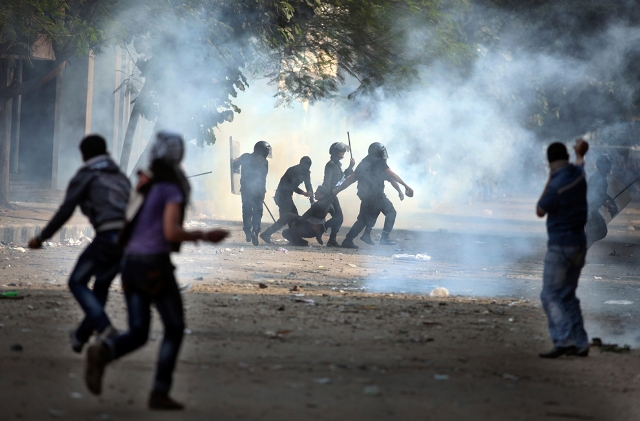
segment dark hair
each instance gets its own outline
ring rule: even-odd
[[[89,135],[84,138],[81,142],[79,147],[81,151],[84,160],[86,161],[96,156],[103,155],[107,153],[106,142],[104,138],[98,135]]]
[[[320,185],[319,187],[318,185],[316,192],[324,196],[327,196],[331,194],[331,191],[327,188],[324,186]]]
[[[187,192],[185,192],[183,187],[182,182],[178,175],[174,166],[161,159],[157,159],[151,162],[150,169],[153,174],[152,184],[159,182],[167,182],[172,183],[178,186],[186,201],[187,199]]]
[[[547,158],[549,163],[560,160],[568,160],[569,156],[566,147],[563,143],[555,142],[548,146],[547,153]]]

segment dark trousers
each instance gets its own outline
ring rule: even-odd
[[[185,328],[182,300],[174,274],[174,268],[167,253],[162,255],[126,256],[123,261],[122,280],[126,298],[129,324],[129,330],[121,335],[105,341],[112,350],[114,359],[118,358],[139,348],[145,344],[149,334],[151,318],[151,304],[154,304],[162,320],[164,328],[164,334],[159,353],[153,391],[159,393],[168,393],[171,387],[173,371],[174,371]]]
[[[69,278],[68,285],[73,295],[84,311],[85,316],[75,333],[76,339],[81,342],[86,343],[94,331],[103,332],[111,323],[104,310],[108,295],[110,285],[120,269],[121,249],[117,244],[119,230],[110,230],[98,233],[91,243],[80,256]],[[88,289],[88,283],[95,275],[93,290]]]
[[[262,214],[263,216],[263,205],[265,193],[243,192],[241,190],[243,227],[245,233],[249,233],[252,231],[256,233],[260,233]]]
[[[299,215],[298,210],[293,201],[292,195],[281,195],[276,193],[274,200],[279,209],[279,217],[281,218],[288,214],[294,214]]]
[[[359,214],[355,223],[347,234],[345,239],[351,241],[364,229],[368,229],[364,233],[370,233],[377,220],[380,213],[385,214],[385,219],[383,231],[388,234],[392,231],[395,221],[397,213],[393,205],[386,195],[383,194],[375,197],[361,199],[361,204]]]
[[[331,218],[325,225],[326,229],[331,230],[330,237],[331,238],[335,239],[339,230],[343,224],[344,218],[343,213],[337,195],[332,203],[333,209],[334,210],[330,211]]]

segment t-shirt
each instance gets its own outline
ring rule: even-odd
[[[583,166],[568,164],[552,173],[550,183],[545,193],[538,202],[538,207],[548,214],[547,219],[548,245],[560,245],[565,246],[586,245],[586,238],[584,229],[587,219],[587,185]]]
[[[374,197],[384,194],[384,183],[388,175],[386,171],[389,167],[384,159],[373,157],[368,154],[360,163],[355,170],[358,182],[358,196],[362,199]]]
[[[180,189],[176,184],[167,182],[158,182],[151,187],[139,212],[131,232],[131,237],[125,249],[125,255],[132,255],[130,254],[142,255],[170,253],[171,249],[171,244],[165,239],[163,229],[163,221],[164,211],[167,204],[172,203],[182,204],[184,201],[184,197]]]

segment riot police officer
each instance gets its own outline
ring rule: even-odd
[[[388,155],[385,146],[378,142],[373,142],[368,149],[368,154],[349,177],[333,191],[335,195],[357,181],[358,185],[358,195],[361,200],[360,211],[356,221],[343,242],[341,247],[358,249],[352,240],[367,226],[372,227],[381,211],[385,216],[385,221],[382,235],[380,241],[380,245],[391,245],[396,244],[388,237],[395,223],[396,211],[393,205],[384,193],[384,182],[391,179],[404,186],[406,196],[412,197],[414,192],[400,177],[391,170],[387,164]]]
[[[338,184],[342,182],[353,173],[353,168],[355,164],[355,160],[351,159],[348,167],[343,173],[340,161],[344,158],[345,153],[349,151],[349,146],[341,142],[336,142],[331,145],[329,150],[330,156],[330,161],[325,165],[324,178],[322,186],[329,191],[333,190]],[[330,211],[331,219],[325,224],[326,228],[331,230],[330,237],[327,246],[332,247],[340,247],[336,240],[338,232],[342,225],[344,219],[343,214],[338,197],[336,195],[332,204],[332,210]]]
[[[247,242],[251,242],[256,246],[259,244],[258,235],[261,229],[261,220],[263,212],[263,204],[266,192],[266,179],[268,171],[268,164],[267,157],[272,158],[272,147],[265,141],[260,141],[255,144],[253,154],[246,153],[234,160],[233,169],[237,172],[241,170],[240,188],[242,203],[243,230],[244,230]]]
[[[608,187],[608,183],[607,176],[610,172],[612,167],[612,159],[607,153],[597,157],[596,164],[597,171],[589,178],[588,183],[587,199],[588,205],[588,219],[585,228],[587,239],[587,248],[591,247],[592,244],[606,237],[608,231],[606,222],[599,211],[599,207],[605,207],[613,218],[619,211],[615,203],[607,193]]]

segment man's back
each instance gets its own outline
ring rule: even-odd
[[[548,188],[537,205],[548,214],[547,221],[547,229],[549,237],[549,245],[582,245],[586,244],[584,229],[587,219],[587,187],[583,165],[567,164],[552,173]]]
[[[240,182],[241,186],[241,190],[245,193],[266,193],[266,178],[268,171],[268,163],[266,158],[254,152],[250,154],[246,153],[241,156],[238,161],[241,166],[241,178]]]
[[[370,156],[366,156],[356,168],[355,171],[357,175],[358,185],[358,196],[361,198],[373,197],[384,193],[384,182],[387,177],[386,169],[389,168],[384,159],[377,158]]]

